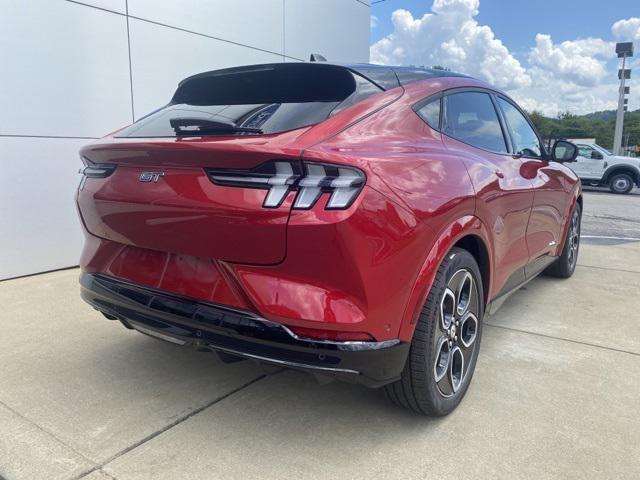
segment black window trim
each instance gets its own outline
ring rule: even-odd
[[[420,100],[411,107],[423,122],[432,128],[422,117],[417,111],[423,106],[436,98],[440,97],[440,115],[438,128],[436,129],[439,133],[462,143],[486,152],[498,155],[509,156],[513,158],[525,158],[535,160],[549,160],[549,156],[541,137],[537,129],[528,116],[516,103],[503,93],[484,87],[472,87],[455,87],[443,90],[428,96]],[[445,97],[452,94],[466,92],[478,92],[488,94],[493,104],[503,135],[508,152],[497,152],[473,145],[451,136],[445,133],[442,128],[444,120],[446,116],[446,106]],[[523,156],[516,154],[513,146],[513,142],[506,120],[502,111],[494,97],[500,97],[507,101],[511,104],[522,114],[533,130],[540,144],[542,152],[542,157],[535,157]]]

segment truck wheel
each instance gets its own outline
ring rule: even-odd
[[[629,174],[623,173],[612,175],[612,177],[609,180],[609,186],[610,190],[614,193],[621,194],[627,194],[632,190],[633,186],[633,180]]]
[[[385,387],[386,394],[394,403],[419,413],[431,416],[443,416],[455,409],[464,396],[473,375],[479,351],[484,310],[483,286],[479,268],[473,256],[465,250],[454,247],[446,256],[438,270],[433,284],[419,318],[401,379]]]

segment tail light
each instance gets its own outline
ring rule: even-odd
[[[79,190],[82,190],[87,178],[105,178],[111,175],[115,171],[117,164],[97,164],[92,162],[84,157],[80,157],[85,166],[84,168],[80,169],[78,173],[83,175],[79,186]]]
[[[79,171],[82,174],[86,177],[91,178],[105,178],[111,175],[115,169],[117,165],[109,164],[95,164],[93,165],[89,165]]]
[[[323,193],[331,193],[325,209],[346,209],[352,204],[365,184],[366,178],[363,172],[356,168],[322,163],[308,162],[271,161],[249,170],[225,169],[206,168],[206,172],[212,182],[219,185],[249,188],[258,188],[268,190],[262,207],[269,208],[278,208],[282,203],[290,191],[298,191],[293,204],[294,209],[311,209]]]

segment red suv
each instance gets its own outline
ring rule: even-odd
[[[424,414],[445,415],[456,407],[467,390],[478,357],[484,313],[495,310],[509,294],[544,270],[559,277],[571,277],[577,261],[582,200],[579,178],[561,162],[573,161],[578,151],[573,144],[558,141],[549,154],[525,114],[508,96],[477,80],[451,72],[387,66],[316,63],[282,63],[216,70],[182,80],[168,105],[80,150],[85,167],[76,200],[87,237],[81,259],[82,298],[106,316],[140,332],[175,343],[218,352],[224,361],[246,358],[382,388],[394,402]]]

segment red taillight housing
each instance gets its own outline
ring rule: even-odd
[[[296,336],[306,339],[329,341],[336,341],[340,342],[347,341],[375,341],[375,338],[369,334],[364,332],[354,332],[338,331],[299,327],[292,327],[288,327]]]

